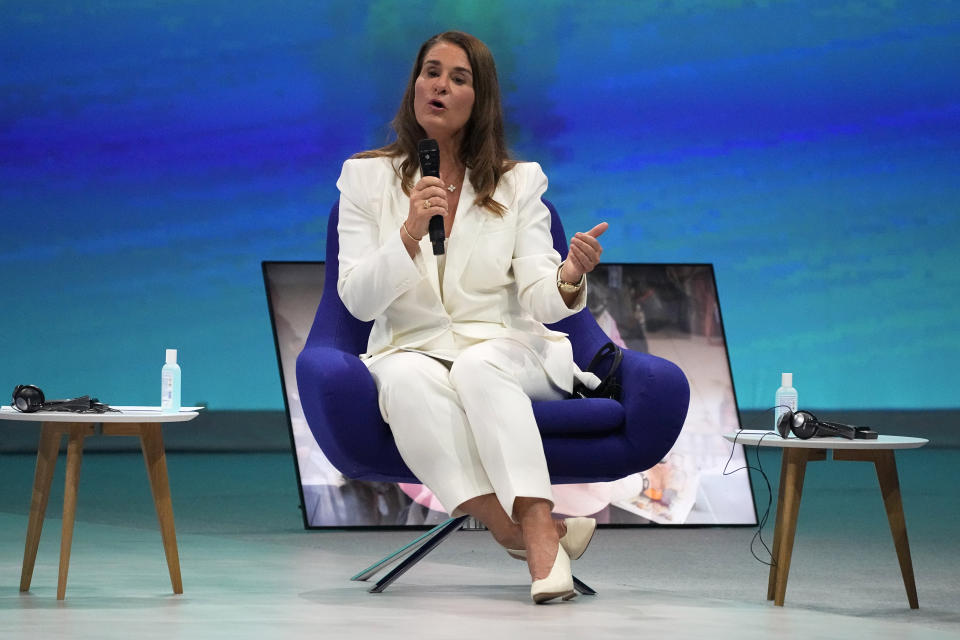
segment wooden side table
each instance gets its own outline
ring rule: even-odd
[[[779,448],[783,449],[772,555],[773,559],[769,572],[767,600],[773,600],[776,606],[783,606],[794,541],[807,461],[827,460],[827,451],[832,451],[834,460],[874,462],[910,608],[915,609],[919,606],[906,528],[899,482],[893,450],[923,447],[929,441],[922,438],[895,436],[880,436],[876,440],[847,439],[835,437],[801,440],[794,437],[782,438],[774,432],[743,432],[723,435],[726,440],[740,444]]]
[[[174,593],[183,593],[172,506],[162,435],[162,422],[186,422],[198,416],[197,410],[186,410],[173,414],[161,414],[158,408],[117,406],[117,413],[89,414],[54,412],[21,413],[6,405],[0,409],[0,420],[42,423],[19,591],[26,592],[30,587],[51,485],[62,437],[67,436],[68,442],[57,600],[64,600],[76,511],[78,485],[85,438],[96,435],[139,437],[158,519],[165,554]]]

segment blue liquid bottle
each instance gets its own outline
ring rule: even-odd
[[[161,402],[161,413],[176,413],[180,411],[181,405],[181,371],[177,361],[177,349],[166,349],[166,362],[162,369]]]

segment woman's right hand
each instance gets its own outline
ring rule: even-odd
[[[423,178],[414,186],[410,196],[410,202],[408,216],[405,222],[407,232],[417,239],[421,239],[428,233],[429,221],[435,215],[446,216],[448,207],[447,192],[442,181],[436,177],[428,176]]]

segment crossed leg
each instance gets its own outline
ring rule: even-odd
[[[552,495],[543,447],[531,407],[531,398],[556,399],[563,393],[551,384],[539,361],[529,349],[510,339],[494,339],[468,348],[458,356],[448,371],[446,364],[420,353],[400,352],[382,358],[370,367],[378,388],[381,413],[389,424],[402,457],[417,477],[434,492],[445,508],[455,514],[468,513],[484,523],[502,545],[517,549],[526,549],[531,575],[536,579],[547,576],[553,564],[563,526],[551,519]]]

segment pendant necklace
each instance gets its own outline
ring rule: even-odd
[[[455,192],[457,188],[455,182],[452,182],[447,185],[446,189],[451,193]],[[460,179],[465,179],[465,171],[464,173]]]

